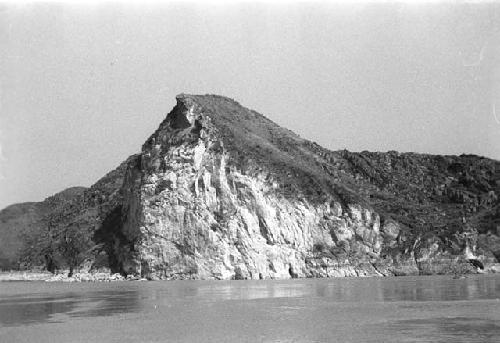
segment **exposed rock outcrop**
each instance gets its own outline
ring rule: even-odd
[[[112,271],[155,279],[211,278],[224,279],[247,279],[459,273],[476,271],[473,260],[485,265],[500,258],[500,162],[476,156],[437,156],[409,153],[332,152],[302,138],[228,98],[211,95],[179,95],[175,107],[143,146],[140,153],[130,158],[54,216],[60,228],[76,222],[90,233],[97,246],[93,264],[109,266]]]
[[[122,273],[133,273],[152,278],[201,278],[240,279],[383,275],[447,272],[459,264],[468,265],[460,256],[469,243],[455,239],[459,251],[452,252],[433,230],[437,223],[431,215],[446,213],[449,209],[427,210],[430,200],[421,206],[417,200],[416,211],[408,210],[418,225],[422,219],[429,230],[400,219],[397,211],[413,206],[414,197],[427,197],[436,181],[426,183],[432,170],[424,166],[412,171],[412,182],[403,184],[394,174],[407,172],[412,166],[405,166],[405,158],[418,165],[433,156],[406,155],[402,156],[404,172],[398,169],[399,153],[377,154],[369,160],[364,156],[368,153],[331,152],[305,140],[228,98],[213,96],[180,95],[176,106],[159,128],[146,142],[139,157],[129,167],[122,190],[125,200],[122,206],[120,235],[126,244],[116,244],[113,253],[121,263]],[[401,194],[397,187],[403,188],[408,195],[407,204],[395,210],[387,210]],[[425,214],[423,219],[412,214],[421,210]],[[498,163],[489,160],[491,169],[498,168]],[[484,191],[495,192],[492,186],[487,186]],[[380,202],[381,193],[390,199]],[[465,232],[461,226],[456,232]],[[436,172],[438,178],[446,177]],[[491,204],[498,207],[498,201]]]

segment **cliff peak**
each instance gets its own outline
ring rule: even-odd
[[[235,122],[235,120],[267,120],[267,118],[260,114],[241,105],[240,103],[233,99],[225,96],[213,94],[198,95],[182,93],[176,96],[177,106],[190,109],[204,114],[214,118],[226,119],[237,125],[242,125],[246,123]]]
[[[333,185],[335,181],[322,165],[325,160],[316,154],[321,150],[324,154],[331,153],[316,144],[302,138],[293,132],[280,126],[259,113],[243,106],[233,99],[218,95],[202,95],[180,94],[177,97],[177,104],[157,130],[149,139],[143,149],[150,150],[152,146],[168,138],[169,144],[184,144],[188,142],[196,145],[199,139],[221,142],[228,156],[228,164],[247,173],[257,173],[265,168],[269,175],[276,179],[278,184],[287,185],[282,191],[291,196],[302,196],[307,194],[312,197],[337,197],[341,192],[345,197],[356,198],[356,194],[349,192],[343,184],[336,187],[339,192],[333,191]]]
[[[239,103],[233,99],[226,96],[214,94],[195,94],[181,93],[176,96],[176,100],[180,101],[184,101],[188,99],[189,99],[196,102],[196,101],[205,100],[209,99],[217,101],[224,101],[231,102],[235,103],[239,105]]]

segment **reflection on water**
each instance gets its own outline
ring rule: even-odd
[[[84,342],[92,340],[130,342],[144,341],[163,342],[167,332],[170,341],[181,342],[215,341],[220,342],[248,341],[341,342],[494,342],[500,333],[500,276],[488,275],[455,280],[450,277],[429,277],[326,279],[239,281],[201,281],[133,282],[80,284],[48,283],[0,283],[0,341],[39,341],[38,332],[46,330],[51,342]],[[128,320],[127,325],[117,324],[117,320]]]
[[[418,341],[423,342],[466,342],[497,343],[500,337],[500,325],[497,320],[462,317],[453,317],[449,318],[437,318],[423,319],[405,320],[397,321],[387,326],[388,329],[396,330],[408,337],[418,337]]]
[[[54,319],[54,315],[61,314],[65,314],[71,317],[107,316],[119,313],[136,311],[139,307],[139,298],[137,290],[119,290],[117,291],[100,291],[79,293],[71,292],[50,296],[47,294],[28,294],[9,296],[2,296],[0,299],[0,324],[7,326],[13,326],[47,321],[54,322],[59,321]]]
[[[184,288],[164,289],[156,290],[156,296],[161,298],[170,293],[178,297],[191,297],[209,301],[218,300],[301,297],[326,297],[341,302],[405,301],[445,301],[479,299],[486,299],[500,297],[500,284],[496,278],[471,278],[455,280],[450,277],[413,277],[411,278],[381,278],[359,279],[321,279],[270,281],[225,282],[205,283],[191,283]]]
[[[472,278],[455,280],[450,278],[437,278],[428,277],[405,280],[401,282],[387,283],[383,289],[383,301],[447,301],[477,299],[487,299],[493,297],[498,297],[500,292],[500,284],[494,279]]]
[[[0,300],[0,323],[7,325],[15,325],[33,323],[47,320],[52,314],[69,312],[73,309],[75,302],[69,298],[63,299],[59,299],[55,297],[44,297],[14,297]]]

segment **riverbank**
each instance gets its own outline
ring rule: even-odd
[[[21,271],[9,271],[7,272],[0,272],[0,281],[44,281],[55,275],[49,272]]]
[[[146,279],[130,275],[126,277],[118,273],[102,272],[77,272],[72,277],[68,277],[68,271],[64,271],[54,274],[44,271],[5,271],[0,273],[0,282],[5,281],[35,281],[58,282],[104,282],[127,281],[146,281]],[[484,270],[477,270],[476,272],[462,273],[438,273],[420,274],[423,275],[448,275],[452,276],[474,274],[491,274],[500,273],[500,263],[490,263],[485,266]],[[404,273],[399,274],[385,275],[384,274],[372,275],[364,275],[367,276],[379,277],[396,276],[394,277],[419,274]],[[354,274],[352,277],[356,277]]]
[[[11,271],[9,272],[0,272],[0,281],[35,281],[58,282],[110,282],[114,281],[137,280],[139,278],[132,277],[126,278],[118,273],[113,274],[104,272],[88,273],[75,273],[73,276],[69,277],[67,272],[63,273],[54,274],[47,272],[23,271]]]

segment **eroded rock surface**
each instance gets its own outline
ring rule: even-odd
[[[500,258],[500,162],[474,155],[446,156],[391,152],[386,153],[330,151],[302,138],[228,98],[214,95],[179,95],[175,107],[143,146],[139,154],[134,155],[91,187],[49,213],[48,220],[37,218],[34,223],[50,223],[55,231],[76,225],[92,236],[95,246],[91,269],[110,267],[112,272],[152,279],[249,279],[427,274],[476,272],[481,266],[486,269]]]
[[[217,96],[201,96],[179,95],[176,107],[144,145],[139,158],[129,167],[123,188],[125,199],[122,210],[123,221],[120,232],[128,244],[117,244],[113,253],[119,258],[124,273],[133,273],[152,278],[188,278],[249,279],[416,274],[423,271],[434,273],[459,264],[467,265],[460,250],[454,254],[438,238],[416,237],[412,231],[385,213],[383,221],[374,204],[383,212],[385,208],[362,193],[387,191],[374,181],[374,176],[360,177],[345,152],[333,153],[305,140],[271,122],[256,112],[247,109],[230,99]],[[461,242],[461,249],[472,245],[467,242]]]

